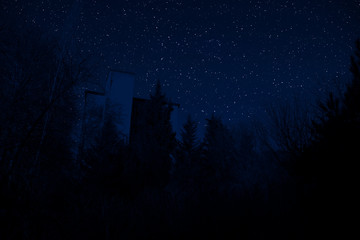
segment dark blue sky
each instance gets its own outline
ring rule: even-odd
[[[314,1],[298,0],[252,1],[177,0],[161,1],[156,0],[138,1],[134,0],[124,1],[107,0],[103,1],[81,1],[78,8],[73,7],[75,1],[13,1],[1,1],[1,19],[6,22],[16,21],[18,25],[24,21],[61,36],[72,8],[76,26],[73,35],[73,44],[82,52],[91,54],[98,63],[98,79],[99,83],[105,80],[108,69],[112,68],[136,73],[135,95],[146,98],[158,78],[164,85],[164,90],[171,99],[181,104],[183,116],[189,113],[203,124],[205,118],[214,113],[222,117],[224,122],[233,124],[244,120],[262,118],[266,109],[270,103],[290,99],[295,95],[300,98],[313,99],[332,84],[332,79],[349,79],[349,60],[356,39],[360,37],[360,0],[318,0]]]

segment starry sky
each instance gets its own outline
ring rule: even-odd
[[[105,81],[108,70],[113,69],[134,72],[136,76],[135,85],[135,95],[139,97],[148,97],[156,81],[160,80],[168,97],[181,105],[181,118],[185,119],[189,112],[200,124],[200,129],[205,123],[205,119],[214,113],[221,117],[227,124],[236,124],[240,121],[258,120],[264,117],[269,104],[288,100],[295,96],[304,100],[315,99],[330,86],[334,79],[347,80],[351,78],[348,68],[355,40],[360,37],[360,0],[257,0],[160,0],[90,0],[86,1],[66,0],[49,1],[17,0],[6,1],[1,0],[0,21],[31,24],[62,39],[71,28],[72,43],[80,52],[88,54],[97,61],[97,80],[101,85]]]

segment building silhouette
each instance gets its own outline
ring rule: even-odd
[[[139,127],[139,120],[144,117],[143,108],[149,100],[142,98],[133,97],[134,88],[135,74],[128,72],[111,70],[108,74],[104,91],[99,91],[85,90],[84,97],[85,98],[82,125],[81,149],[86,149],[94,143],[95,137],[101,134],[106,118],[110,116],[115,125],[120,137],[125,143],[129,143],[139,131],[143,131]],[[171,115],[171,120],[173,131],[179,133],[180,127],[179,129],[178,116],[179,104],[170,103],[173,108]]]

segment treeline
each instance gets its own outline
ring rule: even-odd
[[[227,127],[218,116],[208,118],[204,138],[197,139],[197,123],[189,115],[178,140],[173,132],[170,121],[172,105],[163,92],[159,83],[142,110],[143,117],[138,122],[138,130],[126,145],[117,131],[115,118],[111,115],[106,116],[102,131],[97,135],[92,147],[78,150],[79,143],[75,133],[79,131],[79,94],[75,91],[91,77],[89,67],[84,59],[59,47],[54,39],[33,32],[17,31],[2,28],[0,36],[0,78],[1,84],[0,121],[0,239],[181,239],[188,238],[299,239],[329,236],[347,220],[345,214],[351,212],[355,195],[357,148],[360,142],[360,40],[351,63],[352,80],[341,94],[332,94],[319,104],[319,114],[312,117],[295,105],[288,107],[275,106],[271,112],[272,124],[265,124],[266,128],[245,126]]]

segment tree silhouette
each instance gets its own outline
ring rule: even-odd
[[[359,141],[358,136],[360,132],[360,117],[359,119],[360,109],[359,105],[360,101],[360,76],[359,72],[360,60],[360,42],[357,40],[357,49],[354,56],[351,59],[351,67],[350,69],[353,75],[352,81],[348,84],[343,96],[335,97],[333,93],[329,93],[329,96],[325,102],[319,105],[323,115],[313,123],[315,135],[315,139],[312,144],[308,149],[309,153],[317,155],[312,163],[313,168],[306,170],[304,165],[302,170],[308,172],[312,169],[315,171],[310,174],[313,176],[321,172],[326,175],[327,174],[331,175],[329,171],[336,171],[338,172],[347,169],[352,164],[352,160],[357,154],[356,146],[358,146]],[[328,171],[321,171],[324,167],[329,168]],[[343,164],[340,164],[339,159],[343,159]],[[345,176],[345,172],[340,172]],[[346,161],[349,165],[345,164]]]
[[[193,156],[196,152],[198,150],[199,144],[197,140],[197,123],[193,120],[192,119],[190,115],[188,115],[187,121],[186,121],[180,134],[181,134],[180,150],[183,155],[184,153],[184,158],[188,159],[190,162]]]
[[[86,61],[76,54],[66,52],[60,58],[58,43],[55,39],[36,29],[26,28],[3,28],[0,37],[0,83],[1,87],[0,94],[0,155],[0,192],[6,192],[5,197],[0,200],[2,206],[7,206],[7,214],[9,222],[9,232],[16,232],[20,231],[23,236],[39,237],[41,233],[36,230],[26,230],[26,224],[29,228],[40,229],[51,224],[44,219],[51,219],[55,221],[55,215],[61,216],[63,208],[54,206],[65,206],[67,193],[72,189],[71,181],[78,176],[74,174],[74,148],[76,141],[73,134],[77,121],[77,101],[78,97],[74,90],[75,86],[91,76],[86,66]],[[20,223],[19,230],[17,224],[13,221]],[[53,84],[56,75],[57,81]],[[47,134],[43,134],[45,129]]]
[[[360,143],[359,134],[360,136],[360,90],[360,78],[359,74],[360,60],[360,44],[357,40],[357,49],[355,52],[355,56],[351,58],[351,70],[353,77],[342,96],[336,98],[332,92],[325,102],[320,104],[320,108],[322,111],[322,116],[313,123],[315,138],[296,162],[295,168],[301,188],[299,188],[304,200],[304,204],[305,212],[308,217],[310,229],[312,230],[316,229],[319,234],[325,229],[318,228],[318,222],[322,222],[324,226],[327,225],[338,229],[344,233],[340,219],[346,219],[345,212],[351,211],[355,204],[353,200],[355,196],[353,191],[356,187],[357,178],[356,167],[359,156],[358,147]]]
[[[202,143],[202,159],[201,163],[203,166],[205,176],[203,180],[208,181],[206,185],[214,190],[221,191],[222,189],[226,189],[229,185],[233,184],[236,177],[237,171],[237,164],[235,154],[234,141],[229,131],[219,118],[214,115],[212,115],[210,119],[207,119],[207,124],[203,142]]]
[[[139,130],[137,134],[135,143],[132,147],[134,148],[139,159],[146,185],[151,185],[159,187],[166,185],[169,179],[169,175],[172,159],[176,145],[175,133],[172,130],[172,126],[170,121],[171,113],[173,109],[172,104],[166,97],[162,91],[160,82],[158,81],[156,85],[154,93],[150,95],[150,99],[146,102],[141,114],[142,118],[139,124]]]
[[[193,194],[196,190],[196,181],[199,174],[200,146],[197,137],[197,123],[188,114],[187,120],[183,126],[181,133],[181,137],[176,153],[176,159],[175,166],[173,174],[173,178],[180,192],[189,194]]]
[[[77,96],[73,90],[79,83],[90,77],[90,72],[86,65],[86,60],[76,55],[66,52],[59,57],[59,49],[57,41],[35,28],[25,29],[8,28],[2,30],[0,41],[2,49],[0,57],[2,63],[0,78],[1,87],[0,106],[1,115],[0,120],[1,124],[0,133],[0,158],[1,168],[5,175],[29,175],[38,174],[42,167],[51,168],[56,171],[66,166],[71,167],[73,160],[74,143],[73,130],[76,123],[78,110],[76,102]],[[53,84],[55,78],[58,80]]]
[[[352,81],[347,87],[347,89],[344,95],[344,111],[346,115],[354,121],[355,121],[359,122],[360,104],[360,39],[356,41],[356,45],[355,56],[351,56],[351,65],[350,70],[352,73],[353,77]]]

